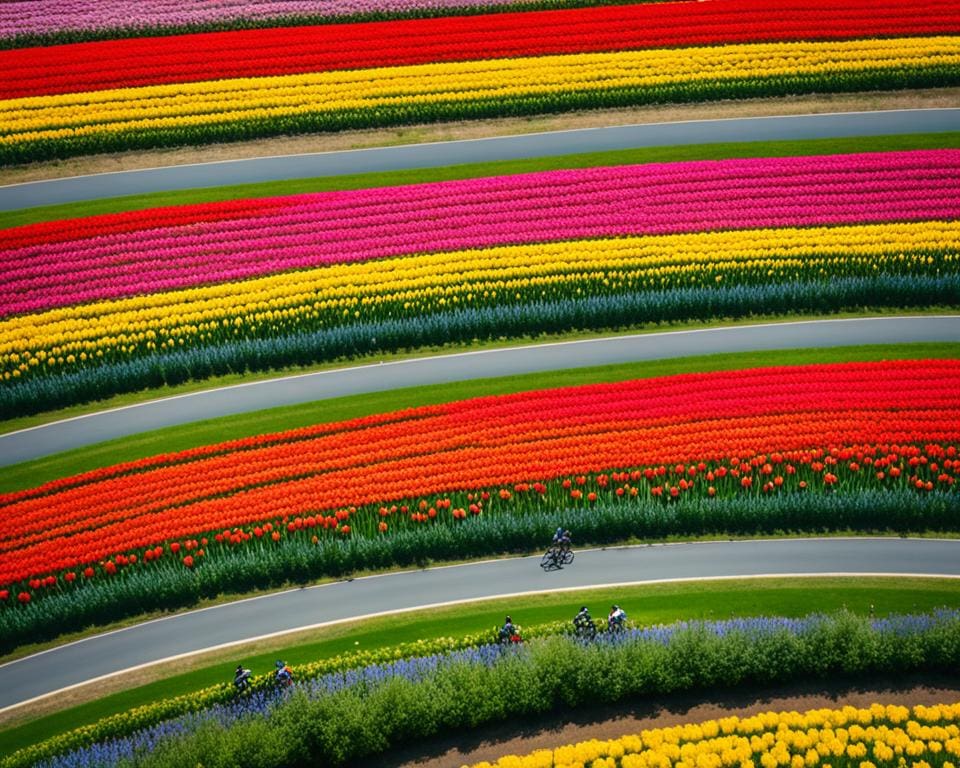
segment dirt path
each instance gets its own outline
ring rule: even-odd
[[[687,105],[672,105],[575,112],[556,115],[410,126],[387,129],[282,137],[254,141],[181,148],[108,154],[39,163],[0,170],[0,184],[11,184],[51,178],[236,159],[410,144],[630,124],[813,113],[956,107],[960,105],[960,87],[916,91],[813,95],[784,98],[732,101]]]
[[[615,738],[644,729],[696,722],[732,715],[742,716],[769,711],[802,711],[819,708],[836,708],[848,705],[863,707],[875,703],[911,705],[919,704],[952,703],[960,701],[960,679],[960,675],[948,680],[927,676],[915,676],[894,680],[874,680],[864,684],[825,683],[792,685],[773,689],[717,694],[691,694],[666,697],[619,707],[608,707],[548,717],[531,722],[518,722],[477,730],[464,735],[453,735],[429,743],[391,752],[389,757],[367,763],[367,768],[453,768],[486,760],[492,762],[505,755],[523,755],[538,749],[551,748],[596,738]]]

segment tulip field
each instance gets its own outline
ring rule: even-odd
[[[279,583],[297,573],[334,574],[420,558],[472,556],[544,540],[556,524],[572,525],[584,535],[602,539],[714,532],[758,533],[790,523],[806,530],[852,528],[955,530],[960,503],[960,413],[954,392],[960,361],[946,359],[781,367],[674,376],[489,397],[418,408],[228,442],[116,465],[0,496],[0,630],[8,643],[26,631],[103,611],[122,612],[126,593],[139,606],[155,598],[172,605],[196,597],[195,570],[210,589]]]
[[[571,330],[770,313],[829,312],[866,307],[917,307],[960,302],[960,199],[956,194],[960,150],[942,149],[601,167],[170,207],[26,225],[0,230],[0,414],[10,417],[144,388],[234,371],[259,370],[448,342]]]
[[[481,13],[420,18],[137,37],[0,50],[0,164],[130,149],[251,139],[261,136],[563,111],[575,109],[811,93],[955,86],[960,80],[960,13],[950,0],[846,0],[842,2],[782,0],[774,7],[762,0],[712,0],[708,2],[664,2]]]
[[[732,716],[710,721],[649,730],[611,740],[594,740],[536,752],[523,756],[507,756],[493,763],[480,762],[470,768],[568,768],[589,765],[593,768],[639,768],[706,765],[759,765],[765,768],[787,765],[812,767],[817,765],[873,767],[898,764],[921,768],[933,765],[952,768],[960,758],[960,704],[914,707],[874,704],[867,708],[818,709],[805,712],[771,712],[745,717]]]
[[[450,348],[770,319],[901,313],[954,314],[960,303],[960,133],[821,138],[771,137],[734,145],[706,135],[697,147],[589,148],[572,157],[508,159],[450,167],[351,171],[351,175],[182,190],[175,184],[138,196],[7,210],[0,228],[0,417],[9,431],[218,382]],[[425,565],[541,552],[557,527],[574,531],[574,547],[739,537],[960,535],[960,360],[946,348],[888,338],[882,348],[755,353],[555,372],[546,379],[514,378],[389,393],[376,403],[348,399],[191,425],[11,466],[0,494],[0,664],[49,645],[155,616],[267,590]],[[152,166],[160,151],[247,142],[240,155],[275,145],[256,140],[310,133],[314,151],[328,150],[333,131],[420,134],[426,124],[498,119],[484,133],[552,113],[821,95],[881,103],[891,92],[930,89],[918,102],[949,99],[960,84],[960,5],[954,0],[107,0],[0,0],[0,167],[13,179],[98,162]],[[960,665],[960,612],[927,580],[897,594],[901,607],[848,606],[850,591],[787,608],[795,582],[766,594],[775,615],[696,584],[696,599],[715,601],[694,620],[694,599],[667,614],[631,608],[631,623],[581,637],[556,605],[522,623],[522,642],[500,644],[484,626],[486,602],[453,637],[460,604],[414,618],[400,617],[306,631],[289,689],[257,666],[245,690],[220,677],[217,648],[183,668],[202,677],[106,682],[53,702],[41,695],[0,710],[0,768],[347,767],[440,736],[607,705],[834,680],[955,679]],[[960,768],[960,702],[910,708],[879,699],[870,707],[733,716],[501,757],[466,768]],[[251,646],[227,642],[231,654],[291,651],[275,632]]]

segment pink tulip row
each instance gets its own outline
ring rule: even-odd
[[[0,313],[7,315],[90,301],[242,279],[280,271],[424,252],[452,251],[505,244],[630,235],[763,227],[849,224],[876,221],[954,219],[960,216],[955,180],[960,174],[960,150],[944,150],[814,158],[790,158],[587,169],[363,191],[298,196],[264,214],[0,250]],[[812,172],[810,162],[823,160],[823,172]]]
[[[401,13],[421,10],[487,6],[491,7],[516,3],[518,0],[225,0],[185,3],[180,0],[99,0],[94,3],[83,0],[7,0],[0,4],[0,37],[8,38],[24,34],[46,34],[59,32],[194,26],[244,20],[264,20],[297,17],[336,17],[356,15]]]
[[[351,191],[229,201],[188,206],[154,209],[17,227],[0,232],[0,265],[5,261],[3,253],[13,248],[48,244],[179,224],[220,223],[257,216],[274,216],[294,209],[317,216],[326,214],[338,220],[406,211],[414,217],[423,209],[441,211],[445,208],[493,202],[509,203],[542,193],[546,186],[552,195],[592,195],[614,185],[631,192],[630,186],[650,191],[654,197],[683,182],[704,190],[723,190],[735,184],[750,187],[755,181],[774,180],[778,183],[808,186],[844,179],[859,183],[868,178],[894,179],[906,172],[936,179],[938,173],[949,179],[957,162],[957,150],[922,151],[687,162],[565,170]]]

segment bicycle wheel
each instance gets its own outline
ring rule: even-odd
[[[574,560],[574,553],[572,550],[568,550],[563,553],[561,561],[562,565],[567,565],[571,564]]]
[[[548,550],[542,557],[540,565],[544,570],[551,569],[557,567],[556,558],[553,550]]]

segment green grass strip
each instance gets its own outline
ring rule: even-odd
[[[832,578],[731,580],[658,584],[555,593],[479,602],[331,626],[292,641],[279,639],[270,649],[252,653],[241,647],[225,653],[218,662],[68,709],[0,732],[0,752],[8,753],[116,713],[165,698],[181,695],[230,679],[238,662],[258,673],[269,671],[278,657],[295,666],[359,649],[372,650],[427,638],[464,635],[489,630],[501,623],[508,612],[517,624],[530,626],[571,619],[582,604],[588,605],[595,617],[604,617],[612,602],[622,605],[634,625],[653,625],[687,619],[709,620],[770,615],[793,617],[845,608],[862,616],[927,612],[939,607],[960,608],[960,580],[885,578]]]
[[[213,202],[226,200],[412,184],[544,171],[613,165],[737,158],[772,157],[948,148],[960,147],[960,132],[945,132],[789,141],[735,142],[633,149],[458,165],[442,167],[288,180],[155,193],[38,207],[0,213],[0,229],[34,223],[167,206]]]
[[[543,372],[498,378],[473,380],[370,393],[281,407],[161,429],[77,449],[4,468],[0,477],[0,493],[34,487],[51,480],[122,462],[250,436],[281,431],[403,409],[489,395],[508,394],[531,390],[648,378],[686,373],[731,370],[767,366],[926,358],[960,358],[960,343],[939,342],[732,353]]]

